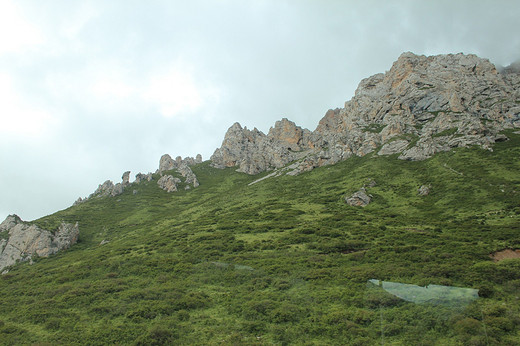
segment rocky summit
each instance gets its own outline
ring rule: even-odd
[[[321,166],[336,163],[354,155],[363,156],[374,152],[378,155],[394,155],[403,160],[424,160],[439,152],[448,151],[452,148],[476,145],[491,150],[494,142],[508,140],[500,131],[520,127],[520,71],[516,65],[499,70],[487,60],[474,55],[454,54],[431,56],[422,56],[407,52],[401,55],[388,72],[372,76],[361,81],[353,98],[345,103],[344,107],[327,111],[313,132],[303,129],[285,118],[277,122],[267,135],[256,129],[248,130],[236,122],[227,132],[220,148],[216,149],[211,158],[214,168],[238,167],[238,171],[253,174],[283,167],[292,162],[298,160],[285,169],[285,173],[293,175]]]

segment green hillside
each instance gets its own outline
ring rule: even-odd
[[[498,250],[520,248],[520,135],[508,132],[509,141],[496,144],[493,152],[474,147],[438,154],[429,160],[413,162],[372,155],[354,157],[333,166],[322,167],[295,177],[282,176],[247,185],[260,177],[210,167],[209,161],[192,167],[200,182],[199,188],[169,194],[157,188],[157,180],[129,186],[121,196],[97,198],[35,221],[42,228],[55,229],[61,221],[80,222],[80,241],[70,249],[48,258],[37,259],[33,265],[21,264],[0,277],[0,344],[184,344],[217,345],[239,344],[366,345],[374,344],[467,345],[520,345],[520,259],[508,259],[495,263],[489,255]],[[423,286],[438,285],[479,289],[479,298],[466,304],[416,303],[399,299],[371,283],[371,279]],[[347,206],[344,199],[366,185],[373,202],[364,208]],[[431,185],[431,194],[422,197],[417,192],[420,185]],[[377,185],[368,188],[373,179]]]

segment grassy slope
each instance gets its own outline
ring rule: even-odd
[[[283,176],[247,186],[255,177],[228,170],[217,170],[204,163],[192,168],[202,184],[196,189],[168,194],[158,188],[155,181],[129,187],[121,196],[93,200],[35,221],[43,227],[54,228],[63,220],[80,223],[80,241],[72,248],[48,259],[38,259],[34,265],[18,265],[0,279],[0,344],[58,343],[73,344],[141,343],[222,344],[368,344],[377,342],[421,344],[519,344],[520,336],[520,260],[508,260],[493,264],[488,254],[506,248],[520,248],[520,135],[510,134],[512,140],[495,145],[494,153],[474,148],[439,154],[423,162],[405,162],[392,157],[359,157],[294,177]],[[373,278],[421,285],[436,284],[479,288],[483,297],[467,308],[451,309],[406,303],[386,296],[374,296],[366,281]],[[364,208],[348,207],[343,198],[373,179],[378,183],[368,190],[374,202]],[[417,189],[425,183],[433,186],[429,196],[418,196]]]

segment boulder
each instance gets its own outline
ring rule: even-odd
[[[418,190],[418,194],[421,196],[425,196],[429,195],[431,187],[431,185],[422,185]]]
[[[346,203],[351,206],[359,206],[364,207],[370,203],[371,199],[369,195],[367,195],[366,190],[365,188],[361,188],[361,189],[350,196],[345,198]]]

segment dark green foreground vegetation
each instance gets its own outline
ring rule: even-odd
[[[0,276],[0,344],[291,344],[324,345],[336,344],[507,345],[520,345],[520,259],[512,259],[494,263],[488,254],[507,248],[520,248],[520,135],[507,133],[512,140],[495,145],[493,153],[479,148],[458,149],[421,162],[407,162],[391,157],[352,158],[335,166],[323,167],[296,177],[271,178],[247,187],[248,183],[258,178],[228,170],[210,169],[208,162],[192,167],[202,185],[196,189],[169,194],[159,189],[155,181],[129,187],[120,197],[95,199],[36,221],[42,227],[55,228],[61,221],[80,222],[80,243],[55,256],[16,266],[6,275]],[[369,278],[424,286],[434,284],[480,289],[480,298],[465,307],[407,303],[367,285]],[[368,189],[374,202],[364,208],[348,207],[343,197],[356,191],[373,178],[378,184]],[[418,196],[417,189],[425,183],[432,186],[429,196]]]

